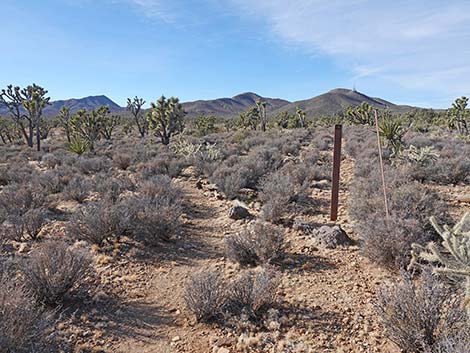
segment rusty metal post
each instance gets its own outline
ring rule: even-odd
[[[339,198],[339,190],[340,174],[341,152],[342,129],[342,125],[338,124],[336,126],[335,124],[334,143],[333,166],[332,185],[331,207],[331,211],[330,216],[331,221],[337,221]]]

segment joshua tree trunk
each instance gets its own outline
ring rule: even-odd
[[[36,137],[37,149],[38,153],[41,149],[41,145],[40,141],[41,139],[40,132],[40,128],[39,123],[38,121],[36,128]]]

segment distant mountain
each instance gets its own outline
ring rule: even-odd
[[[289,104],[290,102],[285,100],[279,99],[262,97],[254,93],[246,92],[235,96],[231,98],[222,98],[211,100],[201,100],[183,103],[184,108],[190,117],[201,115],[214,115],[220,117],[232,117],[246,111],[256,105],[256,100],[260,99],[266,102],[268,111],[273,111]]]
[[[57,115],[62,107],[65,106],[70,107],[72,114],[79,110],[85,108],[88,110],[96,109],[102,106],[108,106],[111,112],[118,112],[124,110],[124,109],[107,97],[103,95],[97,96],[90,96],[78,99],[72,98],[73,99],[53,101],[46,107],[43,112],[44,116],[48,117],[52,117]],[[4,107],[0,106],[0,115],[7,114],[7,111]]]
[[[378,109],[388,109],[394,112],[401,113],[409,111],[416,108],[409,106],[401,105],[397,105],[379,98],[370,97],[362,93],[352,90],[339,88],[309,99],[293,102],[269,113],[270,116],[274,116],[282,111],[287,111],[291,113],[295,112],[296,108],[298,107],[304,111],[308,117],[327,115],[333,115],[345,110],[348,106],[359,106],[363,101]]]
[[[364,102],[366,102],[372,106],[381,109],[389,109],[394,112],[401,113],[420,108],[403,105],[398,105],[379,98],[374,98],[353,90],[339,88],[309,99],[292,102],[281,99],[263,97],[257,94],[249,92],[240,94],[230,98],[220,98],[212,100],[200,100],[182,103],[189,117],[194,117],[200,115],[213,115],[228,118],[237,116],[255,106],[258,99],[267,102],[267,112],[269,117],[273,117],[282,111],[295,112],[297,107],[306,112],[307,117],[312,117],[324,115],[332,115],[342,111],[350,106],[357,106]],[[49,117],[56,116],[62,106],[67,106],[71,108],[72,113],[84,108],[88,110],[96,109],[104,105],[109,107],[112,112],[120,112],[125,111],[125,108],[121,107],[103,94],[98,96],[91,96],[79,99],[73,99],[54,101],[49,106],[44,109],[44,115]],[[2,107],[0,107],[0,115],[4,115],[8,112]]]
[[[88,110],[96,109],[102,106],[108,106],[111,112],[116,112],[120,111],[124,109],[103,94],[98,96],[90,96],[78,99],[59,100],[51,102],[52,104],[48,106],[44,109],[44,114],[47,116],[53,116],[57,115],[62,106],[70,107],[72,113],[84,108]]]

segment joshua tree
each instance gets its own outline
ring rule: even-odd
[[[296,108],[296,112],[295,114],[298,120],[300,128],[305,128],[305,121],[306,115],[304,111],[303,111],[298,107]]]
[[[80,139],[87,142],[86,143],[88,147],[91,151],[94,151],[95,142],[99,140],[101,132],[101,125],[100,116],[96,110],[92,110],[91,112],[87,112],[86,109],[81,109],[74,114],[70,120],[72,136],[72,140]]]
[[[14,139],[17,138],[17,132],[18,132],[16,128],[13,124],[10,119],[6,118],[0,117],[0,140],[5,144],[13,142]]]
[[[267,104],[266,102],[261,100],[262,99],[258,99],[256,102],[256,107],[260,123],[260,128],[262,132],[266,131],[267,121],[267,117],[266,110]]]
[[[148,131],[148,122],[142,109],[143,105],[146,103],[143,99],[136,96],[132,101],[129,97],[127,100],[127,110],[129,110],[133,116],[139,132],[142,138],[146,135]]]
[[[100,132],[106,140],[110,140],[115,127],[119,124],[120,116],[116,115],[110,115],[110,109],[106,106],[101,106],[96,112],[98,115],[99,124],[101,128]]]
[[[183,119],[186,114],[178,98],[172,97],[168,100],[163,96],[155,103],[151,102],[151,113],[147,114],[147,118],[150,129],[152,129],[156,135],[160,137],[163,145],[168,145],[170,141],[170,137],[176,133],[183,131]]]
[[[373,110],[371,106],[367,102],[363,102],[360,106],[354,107],[349,106],[346,110],[346,115],[349,121],[354,124],[365,125],[373,125],[374,120],[373,117]]]
[[[423,260],[429,263],[435,263],[438,265],[433,268],[434,272],[442,274],[451,277],[459,277],[465,280],[465,302],[469,323],[470,321],[470,227],[470,213],[466,213],[458,223],[452,228],[446,225],[440,227],[435,218],[431,217],[430,222],[442,239],[442,248],[433,242],[429,243],[426,247],[416,244],[412,244],[412,259],[410,264],[410,268],[416,267],[422,267],[418,260]]]
[[[59,112],[57,119],[58,119],[59,123],[64,129],[66,134],[67,142],[70,143],[71,141],[71,126],[70,122],[71,118],[70,108],[66,106],[62,106],[62,107]]]
[[[469,99],[466,97],[462,97],[457,99],[452,105],[452,107],[448,110],[447,115],[448,120],[447,121],[448,127],[452,129],[457,129],[458,133],[463,135],[469,133],[468,128],[468,121],[470,117],[470,110],[467,109],[468,101]]]
[[[34,84],[27,87],[21,91],[24,98],[23,105],[27,112],[29,116],[28,121],[33,124],[35,128],[37,148],[37,151],[40,151],[41,131],[40,132],[41,127],[42,113],[45,106],[49,104],[50,97],[46,97],[48,91],[41,87],[35,84]],[[33,132],[30,130],[31,134]]]
[[[34,128],[36,130],[37,149],[40,150],[40,145],[41,135],[40,128],[43,108],[49,103],[50,98],[46,96],[48,91],[41,87],[35,84],[32,84],[23,89],[17,86],[8,85],[7,88],[2,90],[0,94],[0,104],[6,107],[13,120],[18,127],[25,139],[29,147],[33,147]]]
[[[214,132],[216,131],[216,126],[217,119],[215,116],[211,115],[208,116],[204,115],[200,115],[195,119],[194,123],[198,133],[200,136],[204,136]]]
[[[21,88],[17,86],[13,87],[13,85],[8,85],[6,89],[2,89],[0,96],[0,106],[6,107],[12,119],[17,126],[24,138],[29,147],[33,147],[33,123],[25,113],[23,107],[24,98],[22,96],[21,92]],[[29,133],[27,130],[26,124],[29,128]]]

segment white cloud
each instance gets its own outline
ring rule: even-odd
[[[468,45],[470,38],[470,0],[398,0],[394,1],[358,0],[228,0],[242,13],[264,21],[275,35],[286,42],[299,45],[314,53],[322,53],[333,57],[336,61],[350,69],[353,79],[370,77],[397,84],[405,88],[427,90],[447,96],[466,94],[470,94],[470,51]]]

